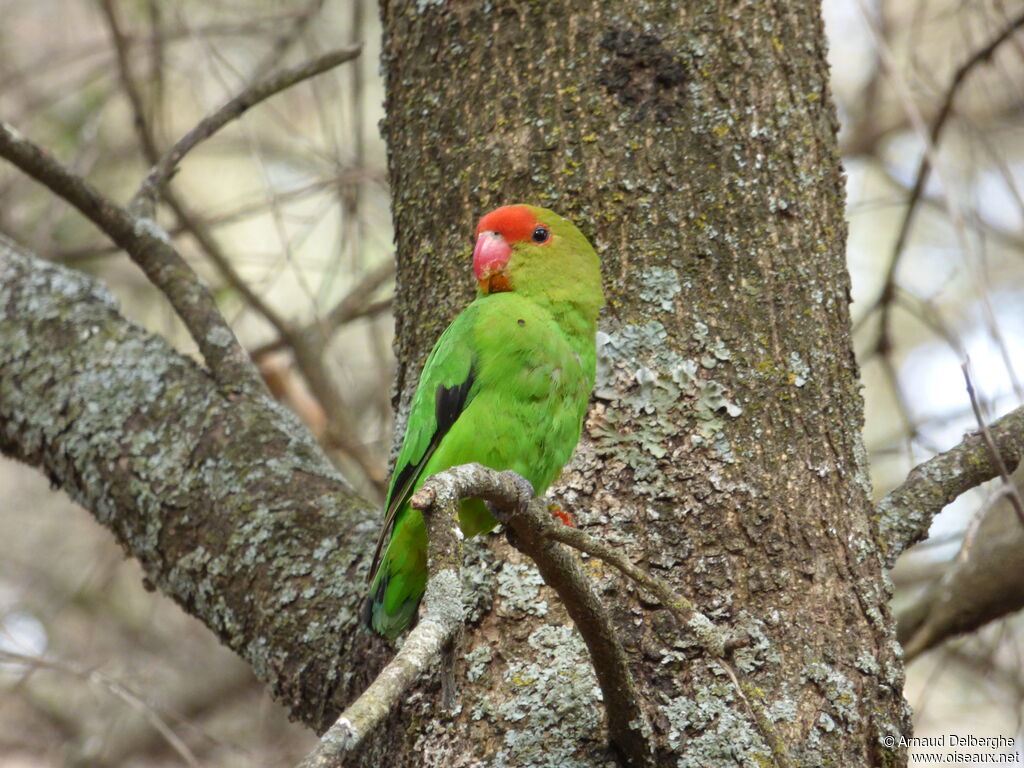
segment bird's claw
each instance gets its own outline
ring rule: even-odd
[[[509,470],[501,473],[503,478],[511,481],[515,485],[517,497],[516,502],[516,513],[521,515],[525,513],[534,496],[534,490],[532,484],[523,477],[514,471]]]
[[[554,504],[549,504],[548,509],[552,516],[554,518],[560,521],[564,526],[575,528],[576,526],[571,514],[567,511]]]

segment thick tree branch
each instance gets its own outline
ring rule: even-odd
[[[1020,464],[1006,485],[1001,486],[977,513],[956,559],[943,565],[944,571],[898,612],[898,636],[908,662],[953,636],[973,631],[990,622],[1006,616],[1024,607],[1024,582],[1009,575],[1024,573],[1024,529],[1010,500],[1010,486],[1017,492],[1024,477],[1024,464]]]
[[[891,568],[898,556],[913,544],[925,538],[933,517],[960,494],[1000,475],[999,467],[982,434],[973,432],[955,447],[930,459],[911,470],[905,482],[883,498],[875,507],[880,549],[885,567]],[[989,425],[992,439],[1004,462],[1011,468],[1016,467],[1024,454],[1024,406],[1013,411]]]
[[[295,417],[264,393],[241,398],[218,386],[201,367],[119,315],[109,294],[91,278],[33,257],[0,237],[0,451],[40,469],[114,533],[128,553],[140,561],[148,580],[209,626],[230,647],[240,654],[295,716],[315,727],[327,727],[346,699],[362,688],[383,653],[383,644],[356,627],[367,553],[371,552],[377,517],[339,476]]]
[[[71,173],[51,156],[6,123],[0,122],[0,155],[75,207],[105,233],[139,265],[153,284],[164,293],[192,336],[211,371],[221,385],[256,392],[265,390],[257,371],[217,307],[212,296],[192,269],[176,250],[163,230],[151,219],[137,218],[104,196],[83,179]]]

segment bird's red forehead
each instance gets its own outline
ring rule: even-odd
[[[538,223],[536,216],[524,205],[509,205],[498,208],[482,217],[478,224],[476,232],[477,236],[483,231],[494,231],[502,235],[506,242],[512,243],[530,239]]]

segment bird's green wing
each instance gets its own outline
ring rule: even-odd
[[[411,406],[402,447],[394,468],[388,494],[384,524],[376,546],[368,579],[372,579],[377,570],[381,551],[399,514],[412,494],[424,468],[444,437],[475,396],[475,354],[473,344],[473,328],[478,313],[475,305],[471,304],[452,323],[439,338],[426,362]]]

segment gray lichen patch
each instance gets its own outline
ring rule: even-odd
[[[533,564],[519,564],[506,562],[497,573],[497,591],[502,600],[499,606],[499,615],[514,616],[518,613],[542,616],[547,615],[548,607],[546,600],[540,599],[540,588],[545,585],[543,578]]]
[[[673,312],[675,297],[680,293],[681,287],[677,270],[652,265],[641,270],[639,278],[639,295],[642,300],[649,302],[657,308],[664,312]]]
[[[811,375],[811,369],[797,351],[791,352],[788,360],[788,364],[791,375],[791,380],[794,386],[799,387],[803,387],[808,381]]]
[[[462,592],[465,616],[468,623],[475,624],[491,609],[494,599],[499,561],[485,537],[475,537],[466,540],[463,545],[464,561],[462,572]]]
[[[661,710],[668,723],[666,742],[672,750],[672,764],[680,768],[706,768],[735,765],[772,765],[771,751],[754,725],[738,706],[735,690],[727,679],[718,679],[697,690],[695,694],[675,697],[666,701]]]
[[[640,325],[626,325],[600,334],[598,340],[598,373],[595,396],[610,406],[589,430],[599,452],[625,461],[633,472],[636,490],[653,498],[663,498],[673,493],[672,476],[665,477],[665,461],[671,451],[697,447],[709,451],[709,460],[731,463],[734,459],[725,431],[726,421],[742,416],[742,408],[728,396],[728,391],[721,382],[702,373],[707,368],[677,351],[662,323],[650,321]],[[696,335],[709,358],[726,365],[731,355],[721,339],[712,339],[705,325]]]
[[[492,659],[492,650],[490,645],[484,644],[475,648],[466,654],[465,659],[467,666],[466,677],[471,682],[475,682],[483,676]]]
[[[593,747],[601,726],[600,693],[585,646],[579,636],[570,626],[542,625],[529,636],[527,642],[531,652],[522,659],[510,659],[502,679],[512,695],[497,707],[495,716],[506,723],[503,742],[490,764],[495,768],[591,768],[593,764]]]
[[[858,720],[857,705],[858,700],[855,688],[851,680],[836,668],[821,662],[812,662],[803,668],[804,675],[820,689],[833,708],[832,715],[849,728]]]

